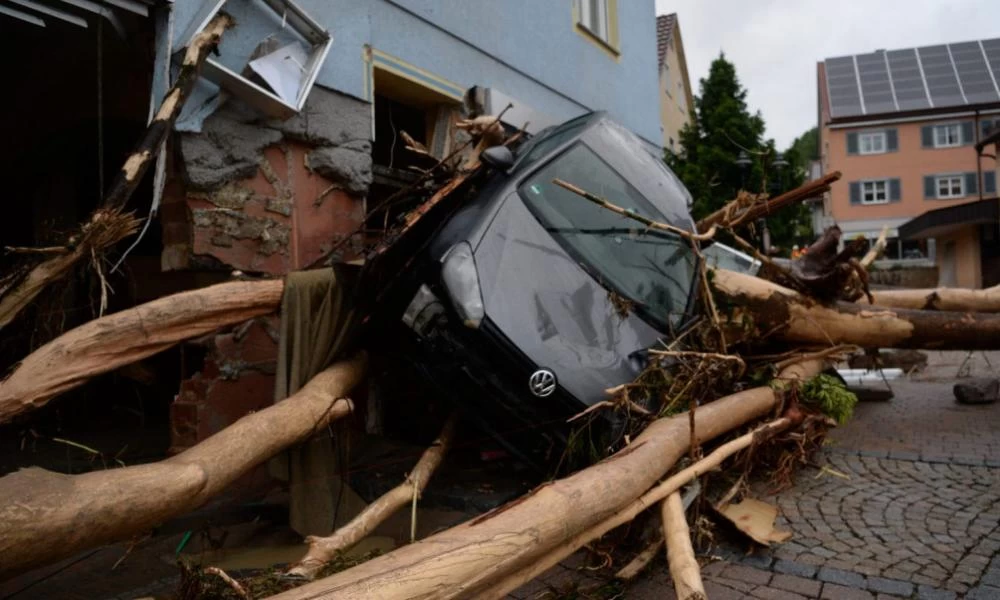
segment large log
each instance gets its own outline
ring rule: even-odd
[[[653,422],[623,451],[574,475],[545,485],[497,510],[343,572],[272,597],[276,600],[349,599],[373,598],[392,599],[492,597],[499,584],[532,567],[558,548],[577,547],[588,541],[587,534],[624,511],[636,508],[635,503],[687,450],[692,442],[690,417],[687,413]],[[773,411],[780,398],[771,387],[760,387],[734,394],[699,407],[694,416],[695,443],[700,444]],[[818,360],[788,366],[780,376],[801,381],[818,373],[823,366]]]
[[[752,445],[756,440],[768,437],[789,427],[793,422],[787,418],[781,418],[760,427],[751,432],[718,447],[710,455],[661,482],[623,509],[599,524],[559,546],[517,573],[511,574],[493,583],[488,593],[483,594],[483,600],[500,600],[526,583],[552,568],[572,554],[585,544],[630,521],[642,512],[655,505],[691,481],[711,471],[732,455]],[[816,360],[797,367],[795,372],[798,379],[814,375],[822,369],[822,364]],[[792,376],[791,371],[783,371],[780,376]]]
[[[711,285],[731,311],[733,343],[749,335],[762,336],[795,344],[822,345],[852,344],[863,347],[937,349],[1000,349],[1000,314],[915,310],[841,301],[823,304],[766,280],[741,273],[716,268]],[[749,316],[753,327],[746,328],[745,316]]]
[[[0,382],[0,423],[43,405],[56,395],[80,385],[88,379],[157,353],[181,341],[203,335],[219,328],[273,312],[280,305],[284,284],[280,279],[251,282],[230,282],[168,296],[89,322],[66,333],[46,344],[25,358],[7,379]]]
[[[291,397],[265,409],[250,414],[192,448],[156,463],[68,476],[31,467],[0,478],[0,580],[26,570],[70,556],[84,549],[130,538],[170,518],[196,508],[223,490],[231,482],[287,447],[306,438],[352,411],[353,403],[345,397],[360,380],[365,368],[365,358],[362,354],[327,368]]]
[[[927,310],[992,313],[1000,312],[1000,285],[989,288],[981,289],[947,288],[893,290],[872,291],[875,304],[886,307]]]
[[[159,109],[117,175],[101,205],[81,228],[80,233],[68,242],[65,252],[36,265],[18,284],[0,294],[0,330],[10,322],[50,283],[63,277],[81,260],[93,259],[105,249],[134,233],[137,223],[131,216],[122,214],[124,207],[162,147],[196,81],[205,58],[218,47],[223,32],[234,23],[232,18],[220,12],[195,36],[188,47],[174,83],[163,99]]]

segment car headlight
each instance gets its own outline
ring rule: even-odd
[[[473,328],[478,328],[484,316],[484,307],[478,275],[471,246],[466,242],[460,242],[451,248],[444,257],[442,264],[442,280],[456,310],[466,326]]]

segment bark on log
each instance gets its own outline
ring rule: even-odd
[[[456,427],[457,417],[453,415],[448,420],[439,436],[423,454],[411,473],[406,478],[404,482],[379,498],[343,527],[327,537],[308,536],[309,549],[305,557],[288,571],[289,576],[313,579],[320,570],[340,553],[349,549],[365,538],[380,524],[397,511],[412,502],[415,494],[419,497],[448,450]]]
[[[943,288],[872,291],[876,304],[884,307],[924,310],[993,313],[1000,312],[1000,285],[984,289]]]
[[[717,268],[711,281],[714,290],[726,299],[722,301],[732,309],[729,332],[731,344],[750,336],[765,336],[795,344],[823,345],[851,344],[863,347],[972,350],[1000,348],[1000,315],[993,314],[902,309],[840,301],[822,305],[793,291],[757,277]],[[750,316],[753,326],[750,332],[741,320],[744,313]]]
[[[678,600],[703,600],[707,598],[700,574],[700,569],[695,557],[684,509],[679,492],[672,492],[661,504],[661,512],[669,569]]]
[[[634,501],[621,511],[568,542],[564,543],[526,568],[494,583],[489,593],[483,595],[486,600],[499,600],[526,583],[534,579],[572,554],[585,544],[630,521],[643,511],[653,506],[691,481],[717,467],[727,458],[751,445],[758,436],[767,437],[787,428],[792,424],[791,419],[783,418],[771,422],[719,447],[703,459],[663,481]],[[802,380],[817,374],[824,368],[820,360],[801,364],[800,370],[783,370],[779,377],[793,378]],[[766,388],[755,388],[762,391]]]
[[[202,64],[209,53],[217,48],[223,32],[234,23],[228,15],[220,13],[213,18],[206,27],[193,38],[186,52],[175,83],[164,97],[160,107],[141,139],[123,165],[101,205],[82,228],[79,238],[67,248],[67,253],[51,258],[34,267],[22,282],[0,297],[0,330],[33,300],[46,285],[63,277],[81,260],[85,260],[95,252],[99,253],[135,232],[134,219],[128,218],[134,225],[109,231],[107,235],[88,235],[88,226],[92,231],[102,227],[102,220],[122,218],[121,212],[152,162],[160,151],[198,77]]]
[[[550,558],[563,551],[571,552],[593,538],[626,521],[667,495],[669,491],[655,500],[643,495],[687,450],[691,443],[691,425],[688,413],[655,421],[623,451],[574,475],[543,486],[497,510],[343,572],[272,597],[276,600],[355,599],[378,597],[384,600],[426,598],[494,598],[535,577]],[[769,386],[739,392],[697,408],[695,419],[696,442],[700,444],[764,415],[775,408],[779,399]],[[800,380],[815,376],[822,368],[822,361],[808,361],[787,367],[780,376]],[[674,491],[697,474],[689,473],[683,482],[671,477]]]
[[[280,305],[284,284],[280,279],[251,282],[230,282],[168,296],[87,323],[64,334],[40,348],[24,359],[8,378],[0,382],[0,422],[8,421],[15,416],[43,405],[56,395],[80,385],[88,379],[157,353],[183,340],[193,338],[226,326],[271,313]]]
[[[741,210],[738,199],[730,202],[718,210],[697,222],[696,226],[698,233],[705,233],[715,226],[734,228],[744,224],[751,223],[757,219],[772,213],[786,206],[807,200],[828,191],[832,183],[840,179],[841,174],[838,170],[820,178],[809,182],[785,193]]]
[[[0,560],[0,580],[26,570],[70,556],[84,549],[130,538],[170,518],[198,507],[246,472],[287,447],[310,436],[334,420],[349,414],[354,406],[346,396],[362,377],[366,360],[362,354],[327,368],[290,398],[245,417],[197,445],[161,462],[69,476],[31,467],[0,478]]]

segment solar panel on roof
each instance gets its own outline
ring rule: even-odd
[[[1000,84],[1000,39],[995,39],[991,40],[983,40],[980,43],[989,63],[993,76],[995,82]]]
[[[917,49],[925,80],[935,107],[950,106],[958,106],[966,104],[946,45],[937,46],[923,47]]]
[[[1000,102],[1000,38],[986,40],[871,53],[827,59],[825,63],[831,113],[834,118],[938,108],[959,107]]]
[[[978,42],[966,42],[949,45],[952,59],[955,65],[966,100],[972,104],[1000,101],[1000,96],[995,86],[981,49]]]
[[[856,56],[856,61],[866,113],[875,113],[892,112],[897,108],[883,52]]]
[[[830,100],[832,116],[837,117],[852,116],[864,114],[859,93],[858,81],[854,65],[853,57],[844,57],[826,60],[826,73],[828,92]]]
[[[930,107],[916,55],[912,49],[904,50],[888,51],[886,55],[898,105],[901,111],[926,109]]]

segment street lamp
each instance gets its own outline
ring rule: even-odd
[[[745,150],[740,150],[738,157],[735,161],[735,164],[741,169],[741,188],[745,188],[747,171],[752,162]]]

